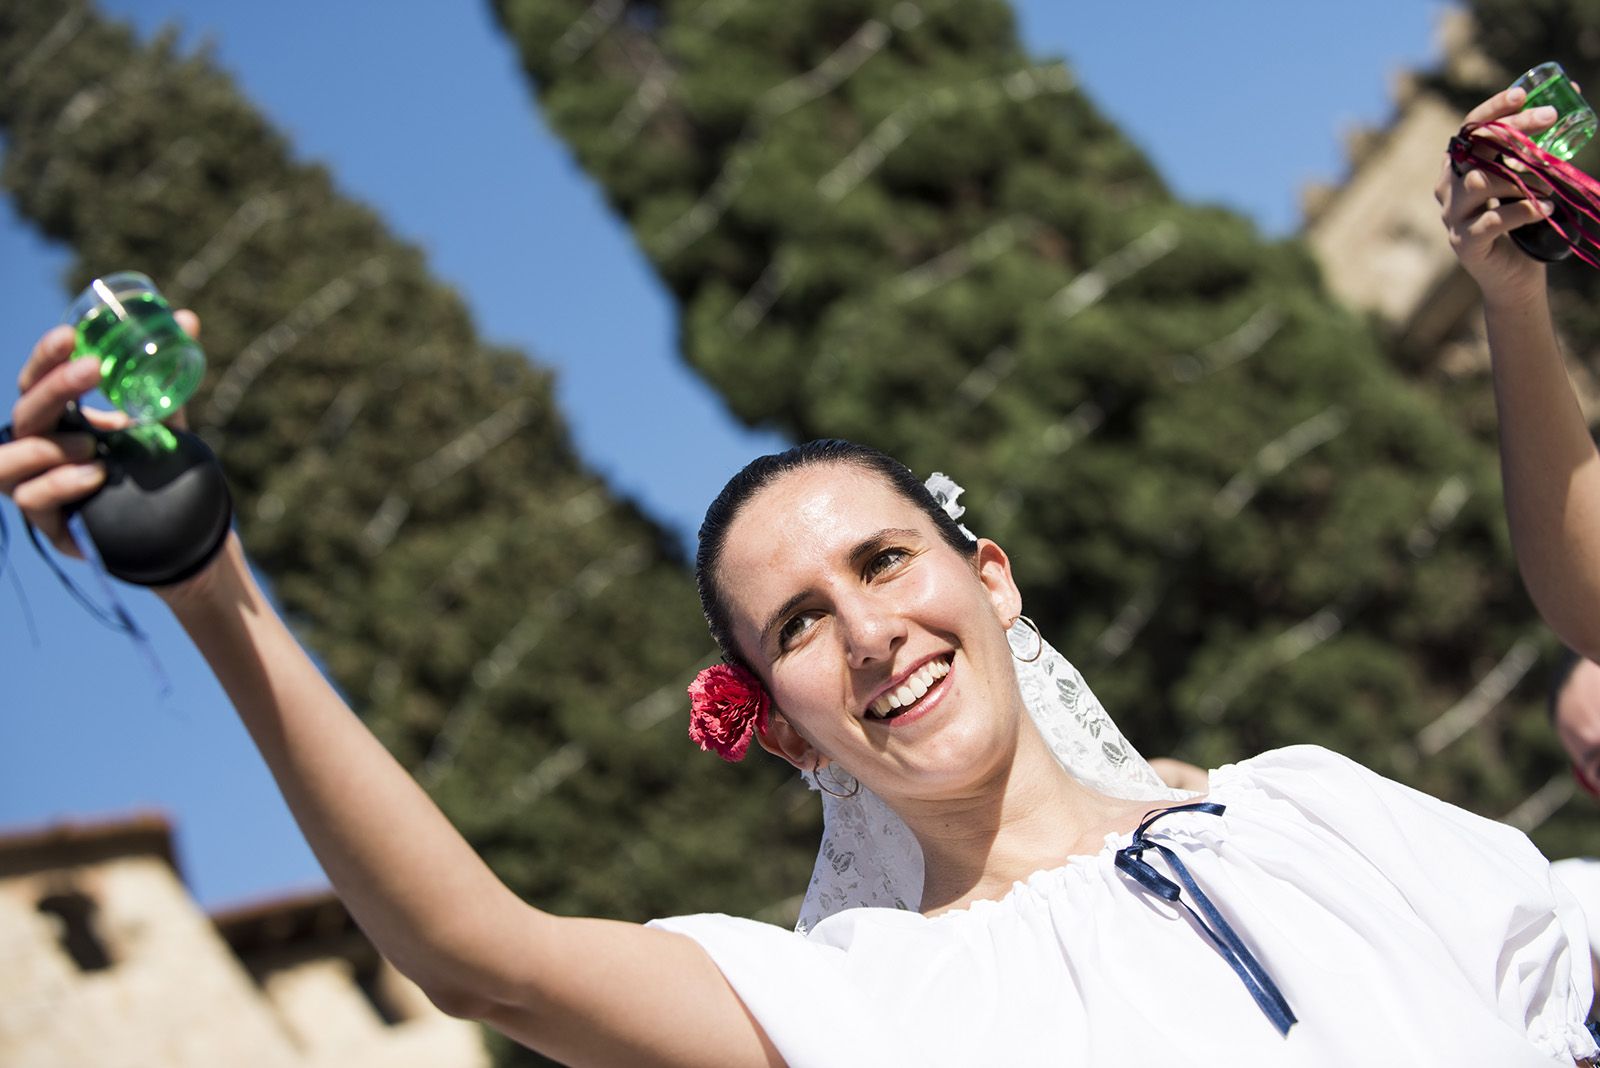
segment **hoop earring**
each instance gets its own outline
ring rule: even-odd
[[[1039,627],[1027,616],[1019,614],[1012,622],[1012,627],[1019,623],[1024,624],[1033,634],[1036,641],[1031,655],[1025,656],[1019,655],[1013,647],[1012,651],[1014,657],[1024,663],[1031,663],[1037,661],[1042,654],[1044,646],[1044,640]]]
[[[852,776],[854,786],[847,792],[840,789],[830,789],[821,775],[820,761],[813,767],[813,776],[818,785],[819,789],[833,797],[843,800],[853,798],[859,793],[861,786],[860,781]],[[838,781],[830,772],[829,778],[834,780],[834,785],[838,787]]]

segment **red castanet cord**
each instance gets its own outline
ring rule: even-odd
[[[1546,152],[1523,133],[1501,122],[1466,123],[1450,142],[1447,154],[1457,175],[1476,168],[1511,182],[1527,200],[1551,199],[1559,208],[1544,220],[1562,238],[1580,260],[1600,270],[1600,183],[1573,165]],[[1549,188],[1543,192],[1529,184],[1531,178]]]

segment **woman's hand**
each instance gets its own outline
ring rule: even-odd
[[[1550,200],[1527,200],[1513,183],[1478,169],[1465,169],[1460,173],[1447,157],[1434,192],[1453,251],[1484,292],[1486,302],[1517,301],[1544,291],[1546,266],[1523,253],[1505,236],[1513,229],[1543,220],[1552,210]],[[1555,123],[1557,110],[1547,106],[1520,112],[1526,98],[1524,90],[1512,87],[1484,101],[1466,116],[1465,122],[1497,121],[1531,136]],[[1479,155],[1493,152],[1490,144],[1480,141]]]
[[[66,528],[64,509],[92,494],[106,479],[104,464],[97,460],[95,436],[85,431],[62,431],[57,428],[68,404],[100,383],[100,364],[94,359],[71,359],[76,338],[71,327],[63,325],[46,332],[37,342],[18,376],[19,397],[11,411],[12,441],[0,445],[0,492],[12,498],[22,513],[61,553],[76,557],[83,555]],[[116,430],[132,423],[123,412],[81,408],[83,417],[98,430]],[[193,312],[178,311],[174,317],[192,337],[198,337],[201,322]],[[180,410],[168,422],[182,429],[187,425]]]
[[[70,326],[58,326],[40,337],[17,379],[20,395],[11,412],[12,440],[0,446],[0,491],[11,497],[23,514],[59,551],[76,557],[81,555],[65,527],[62,509],[94,492],[105,481],[104,465],[95,460],[96,441],[88,432],[61,432],[56,429],[67,405],[100,383],[100,365],[93,359],[71,360],[75,337]],[[94,425],[111,427],[126,420],[107,412],[83,413]]]

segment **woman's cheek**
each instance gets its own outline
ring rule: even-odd
[[[772,702],[784,711],[787,718],[810,739],[813,713],[816,706],[818,685],[821,679],[811,647],[812,643],[808,642],[806,648],[786,657],[781,669],[773,672],[772,687]]]

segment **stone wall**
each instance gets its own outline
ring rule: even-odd
[[[0,835],[0,1068],[421,1068],[486,1068],[488,1060],[477,1026],[440,1014],[419,990],[378,957],[331,894],[319,894],[238,910],[220,927],[192,899],[173,863],[169,829],[159,817],[142,818]]]

